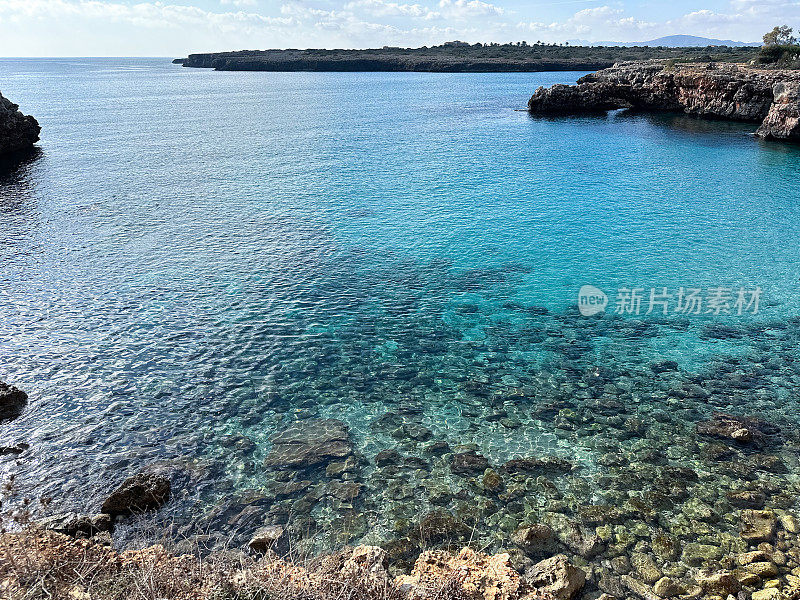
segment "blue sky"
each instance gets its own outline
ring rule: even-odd
[[[339,0],[0,0],[0,56],[183,56],[191,52],[241,49],[326,47],[355,48],[387,45],[420,46],[458,39],[470,42],[544,41],[557,42],[572,40],[605,41],[642,41],[665,35],[686,34],[753,42],[778,23],[800,27],[800,0],[723,0],[655,2],[583,0]]]

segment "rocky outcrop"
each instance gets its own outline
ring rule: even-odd
[[[170,480],[161,473],[143,471],[129,478],[110,494],[102,506],[102,512],[111,515],[131,514],[159,508],[169,499],[171,488]]]
[[[24,115],[18,110],[18,106],[0,94],[0,155],[27,150],[31,148],[33,144],[39,140],[40,126],[34,117]]]
[[[555,85],[550,88],[539,87],[529,101],[528,108],[534,114],[575,114],[625,108],[653,111],[682,112],[702,117],[761,123],[756,135],[771,139],[800,140],[800,108],[798,92],[800,85],[800,72],[784,70],[762,70],[727,64],[694,64],[668,65],[662,61],[620,63],[579,79],[576,86]]]
[[[800,82],[795,81],[791,82],[781,82],[774,85],[773,90],[773,102],[767,115],[756,133],[760,137],[767,139],[784,140],[800,140]]]
[[[27,403],[28,397],[26,393],[13,386],[0,381],[0,422],[12,420],[20,416]],[[0,146],[2,143],[2,139],[0,139]],[[0,102],[2,97],[0,95]]]

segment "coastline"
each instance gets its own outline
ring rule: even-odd
[[[679,112],[704,118],[759,123],[755,136],[770,140],[800,141],[800,72],[780,69],[765,70],[737,64],[709,63],[670,64],[662,61],[620,63],[583,77],[574,86],[558,85],[548,88],[540,87],[528,101],[530,114],[549,115],[581,114],[619,109],[659,112]]]
[[[209,68],[219,71],[259,71],[402,72],[483,73],[500,72],[592,71],[610,67],[616,62],[647,59],[747,61],[755,55],[754,48],[743,47],[687,48],[609,47],[558,46],[541,44],[529,45],[450,45],[426,48],[393,48],[354,50],[254,50],[192,54],[185,58],[174,59],[173,63],[192,68]]]

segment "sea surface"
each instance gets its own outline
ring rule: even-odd
[[[655,552],[654,535],[671,535],[679,549],[696,539],[728,549],[741,546],[729,491],[758,490],[767,506],[792,511],[798,487],[798,421],[800,410],[800,148],[753,139],[754,125],[622,112],[575,118],[534,118],[522,109],[537,86],[574,82],[583,73],[467,74],[381,73],[249,73],[186,69],[162,59],[1,59],[0,91],[43,125],[37,153],[0,169],[0,378],[28,392],[31,401],[21,419],[0,425],[0,445],[30,444],[22,455],[0,457],[0,478],[16,477],[8,505],[30,498],[33,516],[68,510],[94,513],[113,486],[148,464],[171,470],[174,497],[158,514],[119,523],[116,543],[131,544],[134,529],[157,522],[170,536],[242,544],[260,524],[285,524],[298,544],[316,552],[359,541],[386,544],[401,565],[417,545],[477,540],[484,549],[506,548],[517,526],[537,521],[577,523],[589,538],[606,525],[616,533],[601,540],[612,552]],[[310,468],[287,467],[274,459],[273,437],[290,426],[310,437],[331,418],[345,423],[351,458],[324,456]],[[758,416],[783,433],[767,447],[742,448],[703,436],[695,428],[715,411]],[[579,289],[592,284],[608,296],[606,311],[587,318],[578,311]],[[509,459],[559,457],[524,474],[501,468]],[[654,555],[659,568],[680,578],[693,563]],[[421,541],[419,523],[432,515],[446,524]],[[652,510],[622,510],[643,493]],[[472,451],[466,472],[454,466],[454,457]],[[666,489],[671,500],[659,503],[646,493]],[[690,290],[704,303],[684,311]]]

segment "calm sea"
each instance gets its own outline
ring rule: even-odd
[[[162,511],[183,536],[202,530],[244,538],[261,523],[287,523],[321,549],[346,542],[408,540],[414,523],[433,511],[444,511],[477,526],[483,544],[500,548],[519,524],[544,519],[554,511],[580,522],[582,506],[614,506],[650,485],[656,476],[633,477],[631,469],[691,468],[701,476],[667,506],[656,505],[660,520],[647,526],[670,534],[684,503],[701,502],[724,514],[726,493],[767,477],[795,490],[800,373],[800,148],[754,140],[753,125],[621,112],[580,118],[533,118],[521,110],[537,86],[574,82],[582,73],[472,74],[374,73],[231,73],[181,68],[164,59],[0,60],[0,91],[39,119],[44,131],[37,155],[0,171],[0,378],[28,391],[31,401],[23,418],[0,426],[0,445],[31,444],[23,455],[0,457],[0,476],[16,475],[15,497],[53,497],[49,510],[96,511],[109,488],[148,463],[178,469],[173,501]],[[790,468],[778,476],[754,466],[748,475],[720,477],[694,427],[714,410],[761,415],[786,433],[774,454]],[[290,425],[334,418],[347,424],[356,466],[278,472],[264,464],[274,434]],[[451,453],[475,449],[504,479],[502,493],[482,480],[484,471],[454,472]],[[573,471],[545,469],[514,478],[499,467],[510,458],[549,456],[569,460]],[[577,310],[579,289],[592,284],[609,298],[605,313],[586,318]],[[378,467],[374,456],[389,448],[401,455]],[[723,521],[709,535],[728,535],[735,525]],[[341,488],[355,482],[356,497]]]

